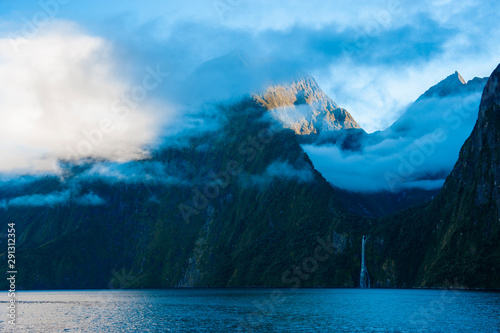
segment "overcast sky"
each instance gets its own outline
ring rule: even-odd
[[[427,89],[456,70],[467,80],[477,76],[488,76],[500,61],[500,27],[498,23],[499,4],[492,1],[370,1],[348,0],[325,1],[204,0],[184,1],[152,1],[110,0],[106,1],[30,0],[20,1],[0,0],[0,114],[3,120],[0,124],[0,171],[25,170],[56,170],[55,160],[77,154],[82,157],[108,157],[122,162],[146,154],[141,148],[154,141],[161,127],[177,118],[178,110],[161,94],[167,81],[185,77],[203,62],[236,49],[244,49],[249,55],[279,59],[311,73],[329,96],[348,111],[367,132],[384,129],[397,119],[406,106]],[[104,140],[92,130],[110,126]],[[99,143],[90,147],[81,143],[92,138]],[[124,106],[123,97],[132,93],[136,96]],[[142,89],[147,75],[147,89]]]

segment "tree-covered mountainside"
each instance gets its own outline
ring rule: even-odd
[[[212,287],[242,287],[265,286],[292,287],[355,287],[359,285],[362,236],[367,235],[366,264],[373,287],[409,287],[457,285],[471,287],[496,288],[500,287],[499,207],[499,71],[498,67],[485,88],[477,123],[441,193],[430,203],[378,219],[354,215],[341,191],[331,186],[313,166],[294,131],[279,126],[266,115],[268,110],[250,96],[235,104],[217,106],[215,115],[222,125],[215,131],[207,131],[179,142],[166,144],[152,151],[150,158],[121,164],[92,160],[77,164],[66,163],[62,177],[48,177],[1,188],[0,222],[6,228],[8,223],[16,223],[18,282],[18,289]],[[6,253],[2,252],[1,261],[6,264]],[[6,246],[6,236],[1,242]]]
[[[118,181],[110,176],[96,178],[95,160],[79,166],[68,165],[63,179],[47,178],[27,185],[14,193],[4,193],[4,198],[25,193],[24,197],[69,191],[89,193],[103,200],[105,204],[83,205],[74,200],[58,205],[34,207],[11,205],[0,214],[1,223],[16,222],[17,241],[18,287],[26,289],[64,288],[104,288],[114,283],[116,272],[125,272],[134,278],[127,282],[126,287],[229,286],[288,286],[296,284],[294,278],[282,275],[313,255],[317,245],[326,244],[321,256],[329,255],[329,260],[318,262],[317,269],[309,262],[317,273],[301,281],[301,286],[357,286],[359,255],[359,240],[366,226],[363,218],[346,215],[333,189],[313,167],[291,130],[280,129],[262,118],[266,111],[249,99],[238,104],[218,109],[226,119],[223,129],[190,140],[188,144],[160,149],[149,159],[134,163],[146,170],[154,162],[163,167],[175,165],[184,179],[175,183],[159,179],[123,180]],[[329,245],[335,231],[337,248],[334,252]]]

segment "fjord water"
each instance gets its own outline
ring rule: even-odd
[[[277,289],[177,289],[171,290],[52,291],[48,292],[18,292],[18,324],[16,328],[20,332],[233,332],[420,332],[500,332],[500,293],[445,290],[393,290],[371,289],[301,289],[297,290]],[[1,319],[2,328],[8,326],[5,313]],[[1,305],[4,309],[7,305],[4,300]]]

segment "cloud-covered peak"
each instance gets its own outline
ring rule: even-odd
[[[477,111],[486,79],[475,79],[466,84],[461,82],[459,74],[455,73],[433,87],[407,108],[401,117],[385,131],[373,133],[359,138],[360,151],[346,151],[337,146],[305,146],[304,148],[317,168],[328,181],[341,188],[354,191],[397,191],[410,188],[418,188],[428,190],[438,189],[444,184],[444,179],[452,169],[461,147],[471,132],[477,119]],[[445,93],[444,88],[461,87],[459,90],[451,89]]]
[[[297,134],[302,135],[317,134],[336,131],[343,129],[359,129],[360,127],[348,111],[338,106],[319,86],[314,78],[308,75],[302,74],[288,81],[271,85],[264,90],[253,95],[254,100],[260,105],[268,110],[273,118],[280,122],[286,128],[292,129]]]
[[[443,97],[462,94],[474,92],[481,92],[485,85],[488,79],[488,77],[481,78],[477,77],[473,78],[472,80],[466,81],[457,70],[455,72],[427,90],[426,92],[419,97],[419,100],[423,100],[428,98],[439,97]]]

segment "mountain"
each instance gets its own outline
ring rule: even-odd
[[[64,174],[8,183],[0,188],[0,222],[15,221],[18,234],[18,258],[25,268],[18,276],[20,289],[102,288],[110,287],[255,286],[285,286],[282,276],[292,265],[310,256],[321,240],[329,252],[331,239],[336,226],[345,224],[343,216],[351,216],[356,223],[364,219],[347,214],[335,191],[315,169],[300,145],[300,137],[285,126],[277,126],[271,111],[261,102],[270,100],[267,93],[279,86],[288,93],[294,93],[294,103],[306,111],[319,131],[337,131],[344,124],[352,127],[357,125],[350,116],[323,93],[312,78],[281,70],[270,71],[274,65],[256,63],[241,52],[236,51],[223,57],[207,62],[194,71],[183,94],[192,105],[210,104],[220,122],[217,131],[210,131],[184,138],[182,144],[164,145],[150,152],[150,158],[124,163],[91,160],[61,164]],[[337,256],[317,270],[325,273],[301,282],[303,286],[328,285],[356,286],[358,277],[356,270],[358,248],[349,238],[362,236],[348,224],[338,230],[352,230],[352,235],[338,233],[337,240],[341,241]],[[125,272],[126,284],[116,278],[117,272]],[[257,98],[259,91],[264,91],[262,100]],[[4,252],[0,257],[5,261],[7,256]]]
[[[237,101],[213,104],[213,110],[221,120],[216,129],[185,137],[181,144],[164,144],[150,151],[150,156],[141,160],[117,163],[98,160],[68,161],[60,166],[65,170],[61,175],[14,179],[0,186],[0,224],[16,223],[16,260],[21,268],[15,281],[18,289],[141,288],[196,287],[356,287],[360,284],[361,244],[366,235],[366,265],[373,287],[392,287],[446,286],[450,280],[467,287],[498,288],[499,229],[498,214],[499,71],[497,67],[484,90],[478,120],[440,194],[430,202],[383,218],[368,218],[352,213],[345,202],[357,200],[364,206],[376,206],[371,199],[357,199],[354,193],[346,194],[331,186],[318,170],[303,149],[304,135],[275,122],[267,106],[275,99],[248,93]],[[288,102],[281,99],[273,105],[283,105],[300,96],[300,91],[311,93],[305,110],[325,115],[335,110],[334,105],[306,78],[304,84],[288,83],[277,96],[289,96]],[[313,122],[314,128],[324,131],[324,121]],[[317,100],[333,109],[316,108]],[[7,253],[2,252],[0,261],[7,265]],[[201,83],[205,69],[194,75]],[[5,252],[7,238],[5,234],[0,241]],[[222,84],[220,88],[230,94],[229,86]],[[246,66],[240,58],[234,67]],[[279,80],[265,89],[282,85]],[[207,68],[224,66],[215,62]],[[5,278],[0,285],[7,288]]]
[[[320,134],[338,136],[346,129],[355,129],[362,132],[360,127],[347,110],[340,107],[328,96],[321,89],[314,78],[293,67],[273,59],[260,59],[251,57],[242,50],[233,50],[232,52],[204,63],[194,70],[186,85],[190,92],[216,100],[222,101],[233,100],[244,97],[250,93],[256,104],[267,110],[270,116],[276,120],[285,128],[292,129],[296,134],[306,136],[300,140],[307,141],[315,141]]]
[[[384,131],[373,134],[379,140],[391,137],[412,136],[411,137],[422,136],[431,132],[437,128],[445,128],[453,127],[454,132],[464,131],[468,131],[467,137],[475,124],[477,107],[483,90],[488,78],[475,78],[467,82],[463,78],[458,72],[454,73],[430,88],[418,98],[415,102],[410,105],[400,118]]]
[[[336,131],[344,129],[360,129],[360,127],[347,110],[341,108],[329,97],[322,91],[314,79],[309,76],[302,76],[285,83],[273,85],[268,87],[262,92],[253,94],[253,97],[257,104],[269,111],[273,118],[280,122],[286,128],[292,129],[298,135],[320,134],[321,132]]]
[[[16,282],[19,289],[47,289],[133,287],[137,288],[259,286],[291,286],[298,278],[293,267],[314,254],[318,246],[324,246],[327,252],[321,251],[321,258],[328,256],[308,279],[299,280],[301,286],[333,285],[356,286],[359,249],[357,245],[361,230],[346,222],[348,216],[332,188],[316,170],[300,146],[297,135],[292,130],[276,128],[273,121],[264,117],[268,111],[248,98],[230,106],[220,106],[218,110],[226,120],[218,131],[191,138],[186,145],[168,146],[152,152],[149,159],[119,164],[101,161],[88,161],[79,164],[69,163],[62,177],[47,177],[14,186],[3,192],[0,222],[16,221],[17,239],[17,259],[23,268],[18,274]],[[346,230],[337,234],[332,241],[333,230]],[[6,252],[0,255],[2,262],[6,261]],[[355,224],[363,219],[352,216]]]
[[[253,61],[246,53],[246,52],[240,49],[235,49],[227,54],[210,60],[205,62],[195,69],[191,76],[198,78],[204,76],[208,77],[219,76],[229,76],[240,71],[245,71],[249,66],[253,65]]]
[[[500,137],[500,64],[488,80],[481,99],[478,118],[471,134],[461,149],[459,157],[441,192],[431,203],[420,209],[406,211],[381,221],[383,233],[393,228],[391,239],[387,240],[389,248],[395,246],[397,250],[388,251],[386,255],[395,259],[400,272],[407,272],[400,277],[400,285],[403,280],[409,284],[427,287],[443,286],[447,280],[457,286],[472,288],[500,288],[500,276],[497,272],[500,268]]]
[[[455,73],[450,75],[446,78],[437,84],[426,91],[417,101],[429,98],[436,97],[442,97],[460,94],[466,92],[473,90],[476,91],[482,91],[487,81],[487,78],[479,78],[477,77],[467,82],[463,78],[456,70]]]
[[[467,82],[457,71],[429,89],[407,108],[400,118],[386,130],[368,134],[363,131],[350,130],[338,132],[345,137],[341,141],[316,139],[311,146],[304,146],[315,166],[331,184],[342,188],[339,195],[347,209],[354,214],[370,217],[379,217],[429,201],[439,193],[458,156],[461,147],[471,132],[477,119],[477,114],[483,89],[488,78],[475,78]]]
[[[500,287],[500,276],[497,272],[500,268],[500,207],[500,65],[490,77],[482,95],[477,122],[471,134],[460,151],[460,156],[453,170],[447,179],[441,194],[429,209],[432,215],[440,218],[434,218],[438,227],[435,244],[427,253],[426,262],[427,266],[422,269],[422,285],[432,285],[444,277],[458,277],[463,285],[474,287],[482,286],[491,287]]]

